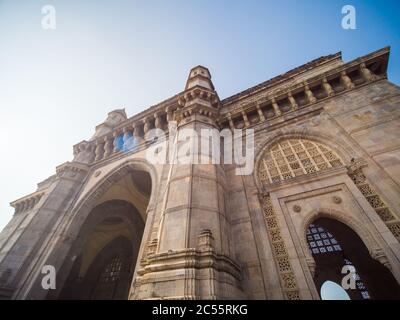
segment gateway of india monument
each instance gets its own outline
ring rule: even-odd
[[[36,191],[12,202],[15,213],[0,235],[0,299],[267,299],[304,300],[321,299],[321,289],[328,281],[341,285],[348,269],[354,276],[353,286],[345,291],[351,299],[400,299],[400,88],[387,80],[387,72],[390,49],[384,48],[349,62],[344,62],[340,53],[324,56],[227,98],[220,98],[212,82],[210,71],[201,65],[191,69],[183,91],[129,118],[123,109],[113,110],[95,129],[94,135],[73,146],[73,159],[57,166],[54,174],[38,184]],[[155,155],[166,154],[170,161],[180,146],[206,160],[216,156],[181,138],[189,132],[198,134],[202,143],[206,142],[201,133],[206,129],[215,132],[243,132],[243,137],[231,136],[242,148],[234,153],[234,161],[166,162],[149,161],[148,151],[153,150]],[[236,160],[242,152],[251,154],[251,171]],[[46,287],[43,280],[54,270],[55,286]],[[157,128],[165,136],[151,139],[147,136]],[[219,159],[228,150],[216,147]]]

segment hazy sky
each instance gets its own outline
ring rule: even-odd
[[[53,174],[57,165],[72,159],[72,145],[92,136],[95,125],[102,122],[111,109],[124,107],[130,116],[182,90],[190,68],[199,64],[207,66],[213,75],[213,80],[221,99],[323,55],[342,51],[346,61],[388,45],[392,46],[389,69],[389,79],[400,84],[400,1],[231,1],[122,1],[114,0],[72,1],[0,0],[0,151],[0,229],[4,227],[14,212],[9,206],[9,202],[34,191],[37,183]],[[345,30],[341,28],[341,7],[346,4],[354,5],[357,11],[357,30]],[[52,4],[56,10],[56,30],[42,30],[42,5]]]

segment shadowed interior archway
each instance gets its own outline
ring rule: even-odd
[[[147,207],[149,202],[151,191],[151,180],[148,173],[140,171],[132,171],[109,187],[99,199],[83,223],[67,257],[67,261],[73,261],[72,265],[63,264],[62,271],[67,274],[60,290],[48,298],[57,299],[127,299],[132,281],[144,231]]]
[[[328,281],[341,285],[344,277],[352,272],[355,287],[346,290],[347,293],[351,300],[368,299],[400,299],[400,287],[390,271],[379,262],[371,257],[367,248],[359,236],[350,228],[346,225],[334,219],[323,217],[319,217],[308,226],[306,236],[309,249],[315,261],[316,265],[314,276],[314,282],[319,293],[321,292],[321,287]],[[346,271],[342,273],[344,266]]]

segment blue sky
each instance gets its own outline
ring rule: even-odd
[[[388,45],[392,46],[389,69],[389,79],[395,83],[400,84],[400,5],[398,1],[284,1],[124,1],[120,0],[66,1],[32,1],[0,0],[0,118],[2,122],[0,129],[1,164],[0,169],[0,230],[13,215],[9,202],[35,190],[37,183],[54,173],[55,166],[72,159],[72,145],[90,137],[96,125],[104,120],[108,112],[115,108],[125,107],[129,116],[182,90],[190,67],[201,64],[209,68],[220,97],[224,98],[323,55],[342,51],[344,60],[350,60]],[[342,5],[353,4],[357,14],[357,30],[341,29]],[[42,30],[41,25],[41,7],[48,4],[56,8],[56,30]]]

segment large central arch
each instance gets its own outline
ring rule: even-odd
[[[130,203],[124,200],[109,200],[95,207],[91,212],[79,234],[83,241],[76,241],[67,258],[75,261],[60,292],[59,299],[127,299],[139,251],[144,229],[144,222],[137,209]]]
[[[47,295],[47,299],[124,299],[128,298],[137,263],[142,250],[142,244],[147,242],[146,224],[151,224],[152,216],[149,212],[153,212],[155,193],[157,178],[155,169],[144,161],[136,160],[131,160],[123,163],[105,175],[79,200],[70,216],[66,218],[61,234],[63,239],[72,242],[57,272],[57,289],[52,291]],[[111,279],[115,284],[104,284]],[[53,252],[58,251],[57,247],[64,244],[57,244]],[[118,277],[112,277],[116,271]]]

